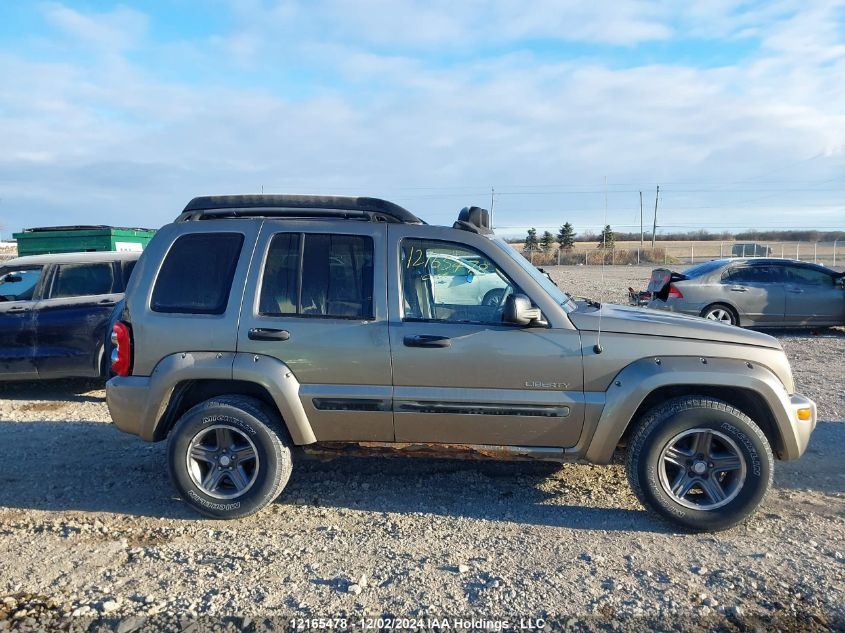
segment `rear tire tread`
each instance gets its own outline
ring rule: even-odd
[[[222,517],[203,508],[198,504],[191,503],[191,506],[201,513],[214,518],[236,519],[248,517],[260,511],[279,496],[289,481],[293,467],[290,448],[292,444],[288,433],[277,414],[269,411],[266,404],[253,397],[238,395],[223,395],[214,397],[196,405],[183,414],[182,419],[187,419],[202,414],[203,410],[217,406],[229,406],[240,410],[255,418],[270,429],[272,451],[279,467],[271,487],[259,502],[242,511],[228,512]],[[171,479],[176,486],[171,465],[170,470]],[[178,421],[171,433],[178,431],[179,423]]]

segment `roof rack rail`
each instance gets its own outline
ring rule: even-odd
[[[175,221],[180,222],[225,218],[259,217],[352,219],[374,222],[382,222],[412,224],[425,224],[422,220],[404,208],[391,202],[376,198],[362,197],[275,194],[248,194],[242,195],[204,196],[192,199]]]

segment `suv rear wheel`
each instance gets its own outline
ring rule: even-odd
[[[249,397],[231,395],[213,398],[194,406],[181,417],[170,435],[168,447],[168,460],[171,479],[185,501],[200,513],[219,519],[240,518],[257,512],[275,499],[288,483],[292,468],[290,442],[279,417],[260,401]]]
[[[724,402],[706,397],[681,397],[654,408],[645,415],[629,443],[627,458],[627,474],[632,487],[641,504],[676,524],[695,531],[714,531],[727,529],[741,522],[755,510],[771,485],[773,473],[773,456],[769,443],[760,428],[745,414]]]

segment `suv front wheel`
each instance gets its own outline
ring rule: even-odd
[[[704,397],[680,397],[654,408],[644,416],[629,442],[627,458],[627,472],[632,488],[642,504],[672,522],[695,531],[716,531],[730,528],[747,518],[759,505],[771,484],[773,473],[773,457],[769,442],[761,430],[747,415],[722,401]]]
[[[185,501],[198,512],[217,519],[230,519],[244,517],[257,512],[275,499],[288,483],[292,468],[290,444],[279,417],[260,401],[249,397],[231,395],[216,397],[194,406],[181,417],[170,435],[168,447],[168,460],[171,479]]]

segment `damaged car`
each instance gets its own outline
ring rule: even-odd
[[[845,324],[845,274],[811,263],[782,259],[747,258],[743,259],[716,259],[689,268],[682,273],[663,268],[656,269],[652,272],[647,291],[650,295],[649,308],[696,316],[731,325],[754,328],[827,327]]]

